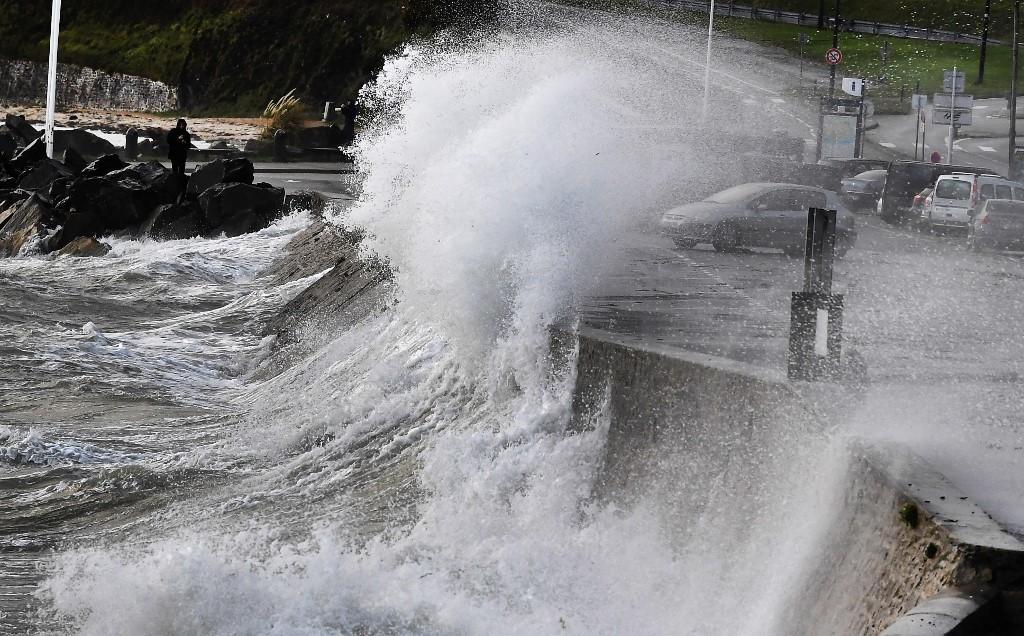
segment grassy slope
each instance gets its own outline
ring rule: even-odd
[[[159,0],[150,3],[133,0],[63,0],[60,61],[110,71],[138,75],[185,87],[192,111],[221,114],[256,114],[269,101],[296,87],[310,104],[349,99],[380,65],[385,54],[416,33],[428,33],[468,15],[486,13],[497,0],[316,0],[288,4],[275,0]],[[49,36],[50,0],[0,0],[0,57],[46,61]]]
[[[889,80],[886,92],[898,92],[901,86],[911,91],[920,82],[922,92],[929,93],[941,91],[943,69],[951,69],[954,65],[965,70],[968,81],[968,92],[978,97],[999,97],[1009,92],[1011,46],[989,46],[984,85],[976,85],[980,49],[972,45],[931,42],[842,32],[839,45],[844,54],[844,61],[838,70],[838,76],[856,76],[871,80],[886,74]],[[798,34],[803,33],[810,35],[811,43],[805,47],[805,59],[811,64],[825,68],[824,53],[832,45],[831,32],[796,26],[738,19],[716,21],[722,31],[747,39],[783,48],[795,54],[799,54]],[[890,47],[890,62],[884,69],[879,51],[886,40]]]

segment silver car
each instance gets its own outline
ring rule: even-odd
[[[1013,248],[1024,249],[1024,201],[1017,201],[1001,199],[991,199],[984,202],[979,208],[968,228],[968,244],[972,249],[979,250],[984,248],[1005,249]]]
[[[836,254],[841,256],[854,245],[856,238],[854,216],[840,202],[837,194],[820,188],[790,184],[768,183],[750,183],[737,186],[718,193],[702,201],[674,208],[663,215],[661,226],[680,248],[689,248],[700,243],[709,243],[718,251],[733,251],[741,247],[762,247],[782,249],[786,254],[793,256],[802,255],[804,250],[808,211],[811,207],[837,210]]]

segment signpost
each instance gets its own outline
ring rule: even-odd
[[[937,124],[948,125],[947,151],[946,162],[950,166],[953,162],[953,151],[957,128],[972,125],[973,96],[962,94],[966,85],[965,73],[954,67],[952,71],[944,71],[943,85],[945,93],[935,93],[932,114],[932,121]]]
[[[44,127],[44,138],[47,156],[53,159],[54,127],[56,100],[57,56],[58,48],[58,40],[60,25],[61,0],[52,0],[51,26],[49,48],[47,93],[46,100],[46,115]]]
[[[857,97],[861,97],[863,92],[864,83],[862,79],[858,78],[843,78],[842,83],[842,89],[846,94]]]
[[[923,109],[927,107],[928,101],[927,95],[919,94],[913,94],[911,102],[912,108],[917,111],[916,123],[915,146],[915,154],[914,159],[918,161],[920,147],[919,143],[921,140],[921,125],[924,121],[923,116]]]
[[[826,53],[826,62],[831,66],[835,66],[840,64],[843,59],[843,55],[840,49],[836,48],[830,48]]]

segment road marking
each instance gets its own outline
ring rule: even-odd
[[[892,149],[896,148],[896,145],[892,143],[888,142],[880,142],[879,145],[886,148]]]
[[[996,149],[989,146],[985,146],[979,145],[978,149],[984,152],[992,152],[992,153],[996,152]]]
[[[785,100],[780,98],[774,97],[775,98],[770,98],[770,101],[777,104],[784,104]]]
[[[284,181],[287,183],[299,183],[302,181],[298,180],[292,179],[288,179]]]
[[[973,107],[976,110],[984,110],[989,108],[989,106],[987,105],[977,105]]]

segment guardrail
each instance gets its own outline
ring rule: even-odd
[[[883,35],[893,37],[980,45],[982,39],[980,35],[894,24],[842,18],[840,27],[843,31]],[[724,16],[801,25],[816,26],[818,22],[818,14],[808,14],[797,12],[760,8],[717,0],[714,14]],[[666,5],[676,5],[705,13],[709,12],[710,0],[662,0]],[[833,16],[827,16],[826,22],[830,29],[833,22]],[[989,44],[1003,44],[1000,40],[989,38]]]

